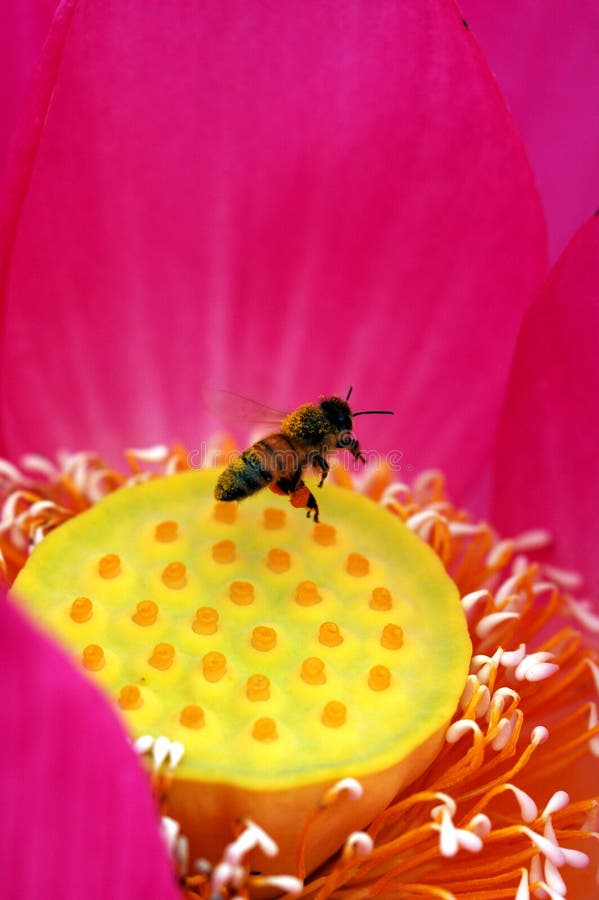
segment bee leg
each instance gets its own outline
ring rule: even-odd
[[[300,480],[294,490],[290,492],[290,499],[291,505],[297,508],[306,508],[308,518],[313,511],[315,523],[319,521],[319,508],[315,497],[307,487],[304,482]]]
[[[320,468],[321,472],[321,477],[318,486],[319,488],[323,486],[324,482],[328,475],[330,467],[328,462],[324,456],[317,454],[312,459],[312,465],[316,468]]]
[[[366,459],[363,454],[361,450],[359,442],[355,439],[351,439],[345,443],[337,445],[344,449],[348,450],[356,460],[366,464]]]

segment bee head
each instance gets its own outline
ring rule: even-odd
[[[338,433],[352,431],[352,414],[348,402],[337,396],[332,396],[323,398],[320,403],[320,408],[330,424],[333,430]]]

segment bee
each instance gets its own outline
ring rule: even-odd
[[[392,415],[390,410],[371,410],[352,412],[348,403],[352,392],[351,386],[345,399],[335,395],[322,397],[318,404],[306,403],[283,417],[280,423],[280,431],[266,436],[241,453],[220,475],[215,486],[214,497],[221,501],[239,500],[252,495],[267,486],[276,493],[288,496],[292,506],[306,509],[308,518],[312,513],[315,522],[319,522],[319,508],[315,496],[305,484],[302,477],[305,470],[311,468],[320,473],[318,488],[322,487],[330,469],[328,456],[339,449],[346,449],[358,461],[366,463],[358,441],[353,435],[353,420],[356,416],[369,414]]]

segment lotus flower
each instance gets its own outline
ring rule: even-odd
[[[452,498],[492,521],[505,535],[529,534],[511,549],[540,543],[538,528],[549,528],[554,540],[546,559],[582,573],[591,596],[599,596],[596,541],[598,419],[596,350],[599,218],[584,223],[547,276],[543,211],[521,141],[471,32],[450,2],[320,5],[203,4],[201,12],[182,5],[98,4],[64,0],[57,8],[9,156],[2,220],[0,278],[3,286],[2,441],[4,496],[51,481],[56,450],[94,449],[115,466],[125,448],[176,442],[195,448],[216,426],[200,405],[203,385],[226,387],[283,408],[354,383],[362,406],[394,408],[394,419],[364,422],[362,442],[389,455],[399,472],[443,468]],[[142,772],[106,703],[52,645],[3,602],[0,639],[4,664],[0,877],[3,897],[178,897]],[[484,838],[485,818],[455,828],[448,800],[434,823],[442,838],[441,859]],[[566,858],[550,834],[537,840],[545,896],[562,896],[558,869]],[[469,896],[467,864],[453,882],[423,889],[431,896]],[[552,811],[565,808],[550,771],[538,789]],[[400,501],[421,509],[440,500],[420,486]],[[476,897],[515,896],[516,887],[490,881]],[[585,625],[596,625],[590,609],[573,600],[568,609]],[[562,587],[572,587],[573,576],[552,570]],[[525,822],[538,815],[519,794]],[[347,857],[329,885],[347,877]],[[516,896],[529,896],[526,870]],[[13,496],[5,517],[22,512]],[[583,740],[598,733],[591,721]]]

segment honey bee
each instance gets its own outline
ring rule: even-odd
[[[279,432],[271,434],[255,443],[229,464],[219,477],[214,490],[215,499],[222,501],[240,500],[252,495],[267,486],[276,493],[289,496],[292,506],[306,509],[308,518],[312,513],[315,522],[319,522],[319,508],[315,497],[301,478],[305,469],[312,468],[321,474],[318,487],[322,487],[330,469],[327,457],[338,449],[346,449],[358,461],[366,463],[359,443],[353,435],[353,420],[356,416],[368,414],[393,415],[391,410],[371,410],[352,412],[348,403],[352,392],[351,386],[345,399],[335,395],[321,397],[319,404],[305,403],[281,419]]]

